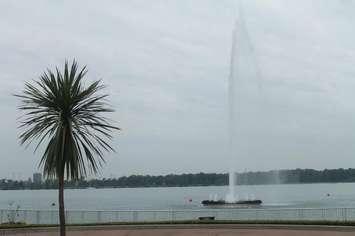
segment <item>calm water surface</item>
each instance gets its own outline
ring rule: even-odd
[[[228,186],[211,186],[209,187],[182,187],[160,188],[140,188],[108,189],[71,189],[65,190],[66,206],[67,209],[87,210],[109,210],[132,209],[201,209],[200,201],[216,195],[220,198],[224,197],[228,189]],[[339,207],[355,207],[355,183],[341,183],[337,184],[303,184],[279,185],[237,186],[237,190],[239,197],[243,198],[247,195],[260,199],[264,202],[262,207],[285,208],[316,208]],[[8,208],[11,202],[21,207],[21,209],[56,209],[56,206],[51,206],[52,203],[57,203],[57,190],[2,190],[0,193],[0,209]]]

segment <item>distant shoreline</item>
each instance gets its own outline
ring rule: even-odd
[[[66,189],[84,189],[93,188],[97,189],[112,188],[143,188],[166,187],[191,187],[214,186],[224,186],[228,185],[228,173],[198,173],[196,174],[174,174],[154,176],[148,175],[132,175],[127,177],[98,179],[86,180],[82,179],[77,181],[66,181]],[[279,170],[237,173],[237,185],[261,185],[284,184],[304,184],[327,183],[351,183],[355,182],[355,169],[350,168],[346,169],[329,169],[321,170],[305,169]],[[57,184],[56,180],[47,180],[43,182],[37,183],[30,181],[18,181],[3,179],[0,182],[0,190],[25,190],[48,189],[57,189]]]

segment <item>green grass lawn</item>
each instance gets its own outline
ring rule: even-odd
[[[281,221],[277,220],[277,221],[273,220],[267,221],[244,221],[222,220],[189,220],[185,221],[168,221],[150,222],[144,221],[146,222],[123,222],[101,223],[79,224],[67,224],[67,226],[100,226],[129,225],[183,225],[190,224],[194,225],[201,224],[257,224],[290,225],[309,225],[332,226],[355,226],[355,221],[314,221],[310,220],[306,221],[298,221],[294,220],[290,221],[289,220]],[[28,228],[33,228],[52,227],[56,227],[59,225],[45,225],[47,224],[40,225],[36,225],[21,223],[5,223],[0,225],[0,229],[5,229]]]

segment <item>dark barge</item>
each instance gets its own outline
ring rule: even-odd
[[[262,201],[260,200],[241,200],[233,202],[228,202],[224,200],[204,200],[200,203],[205,206],[222,206],[227,205],[225,206],[240,205],[261,205],[262,203]]]

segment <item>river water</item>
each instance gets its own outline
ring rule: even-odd
[[[223,198],[228,190],[228,186],[209,186],[207,187],[191,187],[147,188],[128,188],[94,189],[69,189],[65,190],[65,201],[67,209],[78,210],[117,210],[130,209],[139,210],[188,209],[202,209],[200,202],[211,197]],[[342,207],[355,208],[355,183],[340,183],[336,184],[295,184],[273,185],[241,186],[237,186],[236,191],[240,198],[245,198],[247,197],[261,199],[263,202],[262,208],[325,208]],[[7,209],[12,203],[12,207],[18,206],[22,209],[33,209],[40,210],[57,209],[57,190],[2,190],[0,193],[0,209]]]

